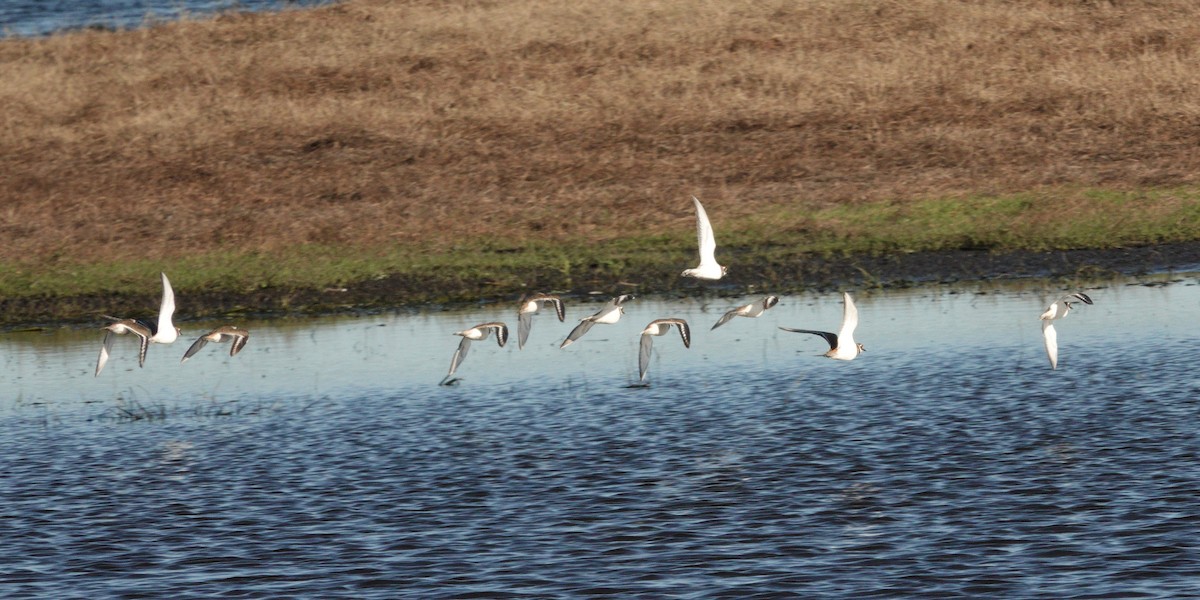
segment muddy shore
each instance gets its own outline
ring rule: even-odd
[[[549,290],[578,298],[615,293],[632,293],[680,296],[732,296],[756,293],[779,293],[850,288],[896,288],[964,282],[1040,278],[1069,280],[1077,285],[1118,276],[1200,270],[1200,241],[1117,249],[1028,252],[953,251],[869,256],[798,256],[783,260],[737,260],[735,251],[729,276],[718,284],[701,284],[664,269],[616,274],[598,271],[567,282],[561,273],[546,269],[506,274],[502,279],[527,282],[524,288],[492,282],[466,281],[452,277],[387,277],[337,288],[317,289],[270,287],[247,293],[214,293],[177,288],[178,320],[300,317],[426,308],[447,309],[497,302],[514,302],[524,293]],[[158,290],[146,294],[0,298],[0,325],[8,330],[28,327],[85,326],[101,322],[103,314],[132,315],[150,314],[158,302]]]

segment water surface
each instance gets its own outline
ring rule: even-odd
[[[539,315],[525,350],[478,342],[460,368],[460,385],[438,387],[458,339],[449,333],[490,319],[515,322],[512,307],[253,324],[252,339],[241,355],[213,345],[182,366],[177,359],[204,324],[185,324],[185,341],[151,349],[144,369],[137,369],[135,343],[119,344],[104,374],[91,377],[100,336],[95,330],[12,333],[0,337],[0,499],[0,593],[6,597],[128,596],[487,597],[936,597],[1171,598],[1193,594],[1200,576],[1196,531],[1200,523],[1200,440],[1197,435],[1200,285],[1188,274],[1166,285],[1119,282],[1088,290],[1097,303],[1074,312],[1059,324],[1060,369],[1048,369],[1036,317],[1060,289],[934,288],[897,292],[856,291],[866,354],[850,363],[826,360],[818,337],[780,332],[777,325],[835,329],[842,312],[837,294],[787,297],[760,319],[738,319],[711,333],[707,328],[736,301],[634,301],[620,324],[597,327],[566,351],[556,347],[572,325]],[[663,316],[682,316],[695,326],[693,347],[685,350],[675,335],[657,338],[649,388],[636,388],[637,333],[648,321]],[[599,307],[569,303],[568,322]]]
[[[176,20],[185,17],[199,17],[227,10],[276,10],[289,7],[325,4],[326,0],[6,0],[0,3],[0,37],[45,35],[61,30],[94,27],[125,29],[149,23]]]

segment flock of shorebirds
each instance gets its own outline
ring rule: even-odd
[[[122,319],[105,315],[111,322],[104,327],[106,331],[98,358],[94,376],[99,376],[109,359],[116,336],[131,334],[140,340],[138,360],[139,367],[143,367],[149,346],[153,343],[170,344],[176,341],[182,332],[172,321],[175,308],[175,301],[173,289],[165,273],[161,273],[163,292],[158,319],[154,321],[141,319]],[[181,358],[181,364],[196,354],[209,342],[231,342],[230,356],[236,355],[245,345],[249,337],[247,330],[231,325],[225,325],[213,329],[197,338]]]
[[[182,331],[171,322],[175,308],[174,293],[166,274],[162,273],[163,296],[157,321],[104,316],[112,322],[104,327],[106,331],[95,372],[98,377],[111,355],[115,335],[132,334],[140,339],[139,366],[143,366],[150,343],[169,344],[177,340]],[[843,317],[838,332],[780,327],[784,331],[821,336],[830,347],[824,356],[838,360],[853,360],[865,351],[864,345],[854,340],[853,333],[858,324],[858,311],[850,294],[843,291]],[[697,219],[697,231],[700,263],[697,267],[684,270],[681,276],[711,281],[720,280],[727,272],[727,267],[718,264],[715,257],[716,243],[711,223],[700,201],[693,196]],[[499,346],[505,347],[510,331],[504,322],[486,322],[453,334],[462,338],[453,354],[449,371],[440,384],[449,386],[457,381],[453,376],[467,355],[473,341],[485,340],[494,333]],[[654,337],[668,334],[674,326],[678,330],[685,348],[690,348],[692,335],[690,325],[682,318],[660,318],[652,321],[641,331],[638,364],[640,382],[645,383],[652,352]],[[1090,297],[1080,292],[1065,295],[1054,301],[1041,315],[1044,345],[1052,370],[1057,368],[1058,355],[1057,336],[1054,322],[1066,316],[1076,303],[1093,304]],[[523,348],[530,334],[533,316],[547,306],[552,306],[559,322],[565,321],[564,301],[558,296],[538,293],[521,299],[518,308],[518,348]],[[615,324],[624,313],[624,305],[634,299],[634,295],[624,294],[613,298],[595,313],[581,319],[559,346],[564,349],[578,340],[596,324]],[[181,363],[192,357],[208,343],[231,342],[230,356],[236,355],[247,343],[250,332],[237,326],[225,325],[211,330],[197,338],[182,357]],[[709,330],[714,330],[736,317],[756,318],[778,303],[778,296],[768,295],[760,300],[729,310]]]

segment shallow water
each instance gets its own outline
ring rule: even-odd
[[[514,322],[511,307],[255,324],[246,351],[230,359],[225,345],[211,345],[183,366],[177,360],[204,324],[185,324],[185,341],[151,349],[144,370],[136,367],[136,344],[122,338],[104,374],[91,377],[101,336],[94,331],[13,332],[0,337],[0,489],[4,518],[0,520],[0,593],[5,597],[129,596],[560,597],[611,595],[646,597],[940,597],[1169,598],[1194,594],[1200,572],[1195,532],[1200,525],[1200,439],[1197,435],[1200,289],[1193,274],[1162,286],[1123,282],[1086,290],[1096,300],[1059,322],[1060,369],[1048,369],[1036,315],[1057,294],[1045,289],[946,288],[856,293],[866,354],[850,363],[825,360],[820,338],[778,331],[778,325],[835,329],[842,311],[837,295],[790,296],[759,319],[737,319],[712,333],[707,329],[735,301],[633,301],[620,324],[598,326],[566,351],[556,347],[576,320],[599,306],[569,303],[567,324],[539,314],[525,350],[476,342],[453,387],[438,387],[458,340],[449,333],[490,319]],[[678,315],[694,323],[693,346],[685,350],[675,334],[656,339],[649,388],[635,388],[638,332],[649,320]]]
[[[149,22],[176,20],[185,16],[201,16],[226,10],[276,10],[286,7],[324,4],[326,0],[75,0],[6,0],[0,3],[0,36],[32,36],[48,34],[60,30],[93,26],[117,29],[133,28]]]

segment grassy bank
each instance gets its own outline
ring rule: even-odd
[[[1015,5],[924,0],[903,3],[622,1],[591,5],[562,0],[497,3],[352,0],[334,6],[275,14],[235,14],[126,32],[75,32],[43,39],[0,42],[0,299],[140,294],[157,270],[169,270],[181,291],[254,295],[264,289],[331,289],[402,278],[420,301],[515,293],[527,278],[557,288],[624,280],[661,289],[693,260],[691,193],[703,198],[728,263],[766,266],[812,256],[967,249],[1000,251],[1099,248],[1199,240],[1200,107],[1200,6],[1181,0],[1124,5],[1036,0]]]
[[[0,297],[66,297],[98,293],[137,297],[154,294],[155,273],[161,269],[171,272],[176,289],[250,299],[264,290],[296,289],[335,292],[387,279],[406,282],[394,286],[394,304],[459,302],[519,295],[532,288],[581,291],[595,285],[625,285],[643,291],[665,291],[686,285],[677,273],[696,261],[693,217],[682,213],[672,234],[650,236],[636,234],[587,243],[468,239],[433,253],[419,246],[395,245],[369,250],[348,245],[301,244],[280,252],[243,252],[216,250],[171,260],[144,258],[117,262],[58,259],[51,269],[40,270],[43,265],[12,263],[0,273]],[[1200,227],[1200,189],[1180,189],[1132,193],[1057,190],[1040,194],[847,204],[821,208],[789,207],[727,223],[719,221],[719,259],[733,268],[731,282],[745,286],[797,289],[808,285],[827,285],[829,281],[782,280],[796,270],[773,271],[770,266],[822,257],[960,250],[1007,252],[1018,250],[1039,252],[1076,248],[1111,248],[1191,241]],[[288,309],[286,305],[271,305],[261,310]],[[203,315],[203,306],[190,312]]]

